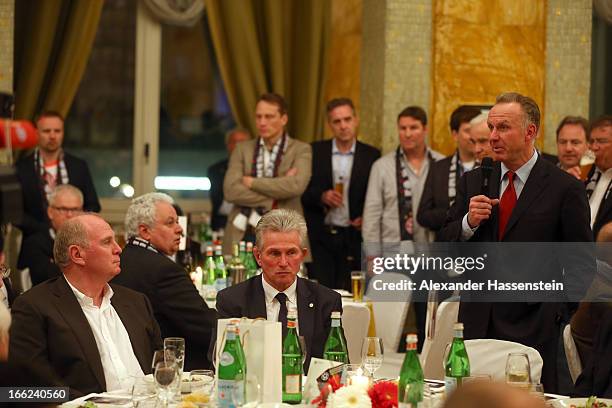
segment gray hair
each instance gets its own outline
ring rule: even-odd
[[[530,124],[534,124],[536,127],[536,132],[538,132],[540,127],[540,110],[536,102],[531,98],[515,92],[501,93],[496,99],[496,104],[518,103],[520,105],[524,118],[523,128],[526,129]]]
[[[48,198],[48,202],[50,206],[54,206],[56,200],[60,195],[67,194],[71,194],[78,198],[81,207],[83,206],[84,198],[82,192],[76,187],[70,184],[61,184],[56,187],[51,193]]]
[[[253,138],[252,137],[249,131],[245,128],[239,127],[235,127],[235,128],[228,130],[225,134],[225,144],[227,145],[229,142],[231,137],[236,133],[243,133],[249,136],[249,139]]]
[[[0,301],[0,338],[1,340],[4,336],[8,336],[9,329],[11,325],[11,315],[8,309],[4,303]]]
[[[125,230],[128,238],[138,237],[139,225],[143,224],[152,228],[156,221],[156,204],[159,202],[165,202],[171,205],[174,204],[174,199],[165,193],[151,192],[140,196],[134,199],[127,211],[125,219]]]
[[[58,231],[54,241],[53,252],[55,263],[62,269],[70,265],[69,247],[72,245],[77,245],[85,248],[89,248],[89,239],[87,230],[81,219],[82,215],[68,220],[67,220]],[[93,215],[101,218],[100,216],[94,213],[87,213],[87,215]]]
[[[263,247],[263,234],[268,231],[279,232],[290,232],[297,231],[300,237],[300,245],[303,247],[306,241],[307,235],[307,228],[305,220],[303,216],[295,210],[285,209],[276,209],[268,212],[260,219],[255,229],[256,241],[257,248],[261,250]]]
[[[470,120],[470,125],[474,126],[479,124],[483,122],[486,122],[488,118],[489,110],[482,110],[480,114]]]

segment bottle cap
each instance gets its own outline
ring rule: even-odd
[[[454,324],[453,329],[456,330],[462,330],[462,331],[464,330],[464,326],[463,323],[459,322],[458,322]]]
[[[411,333],[406,335],[406,343],[409,344],[417,343],[418,342],[418,338],[417,334]]]
[[[249,248],[253,249],[251,248],[253,248],[253,243],[249,241],[249,242],[246,243],[247,250]]]
[[[331,318],[334,319],[341,319],[341,312],[337,311],[333,311],[331,314]]]

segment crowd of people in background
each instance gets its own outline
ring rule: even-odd
[[[539,107],[531,98],[515,93],[501,94],[490,108],[460,105],[450,114],[449,133],[457,148],[447,157],[428,146],[428,116],[421,106],[407,106],[397,114],[397,146],[383,156],[378,148],[359,141],[359,115],[349,98],[330,99],[325,110],[332,139],[307,144],[292,137],[286,131],[290,110],[281,94],[265,93],[258,99],[255,109],[256,136],[241,128],[229,132],[226,141],[229,158],[210,167],[213,229],[223,230],[223,253],[229,253],[233,243],[245,239],[256,243],[254,252],[263,274],[218,293],[217,310],[209,308],[192,284],[184,269],[173,261],[182,234],[172,197],[162,193],[149,193],[134,199],[125,216],[126,247],[120,248],[109,224],[96,214],[100,206],[87,163],[63,150],[63,117],[55,112],[43,112],[37,117],[38,147],[15,166],[23,192],[24,220],[20,227],[24,236],[18,265],[29,269],[34,288],[14,298],[7,280],[0,289],[0,298],[12,311],[12,318],[0,308],[0,359],[31,370],[42,383],[69,385],[73,396],[121,388],[127,375],[150,373],[150,357],[163,337],[185,337],[186,346],[185,370],[210,367],[209,347],[215,337],[216,320],[220,317],[246,317],[285,321],[288,306],[298,310],[298,324],[314,357],[320,355],[330,324],[330,311],[342,309],[339,295],[330,289],[350,289],[350,271],[360,270],[380,244],[399,242],[570,242],[612,242],[612,115],[590,121],[574,115],[563,118],[556,129],[557,155],[544,154],[535,147],[541,129]],[[584,370],[575,387],[583,395],[612,395],[612,364],[609,358],[600,358],[612,348],[612,290],[602,290],[598,306],[555,303],[461,303],[458,319],[464,323],[466,338],[491,338],[514,341],[536,348],[544,359],[542,382],[549,393],[559,389],[559,346],[562,329],[570,320],[581,348]],[[597,264],[596,286],[612,288],[609,257]],[[419,339],[425,338],[425,302],[413,303]],[[303,262],[307,264],[309,281],[297,276]],[[545,264],[554,276],[563,274],[558,264]],[[483,174],[483,160],[493,159],[489,175]],[[482,178],[491,177],[487,191],[482,191]]]

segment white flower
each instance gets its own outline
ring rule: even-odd
[[[339,388],[333,395],[332,402],[332,408],[371,408],[371,401],[366,390],[362,387],[351,385],[350,385]]]

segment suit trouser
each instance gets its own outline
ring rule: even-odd
[[[350,273],[354,270],[361,270],[361,235],[359,231],[352,227],[344,227],[324,226],[323,231],[319,236],[311,238],[311,246],[313,262],[310,273],[310,277],[318,280],[319,283],[331,288],[338,288],[347,290],[351,290]]]

